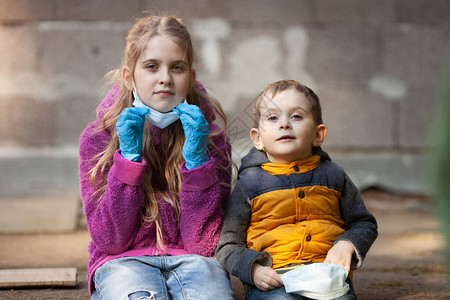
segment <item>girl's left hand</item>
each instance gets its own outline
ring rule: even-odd
[[[344,240],[341,240],[335,244],[328,252],[325,260],[324,263],[330,263],[338,265],[345,267],[350,272],[350,268],[352,256],[355,252],[355,250],[353,244],[348,241]]]
[[[181,121],[185,135],[185,142],[182,150],[182,154],[185,159],[187,169],[192,169],[200,166],[209,161],[209,159],[206,153],[208,140],[208,134],[210,133],[208,123],[199,107],[181,102],[173,111],[177,112],[180,116]]]

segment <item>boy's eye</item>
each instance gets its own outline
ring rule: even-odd
[[[269,122],[270,121],[275,121],[279,118],[276,116],[272,116],[274,115],[268,117]]]
[[[297,120],[301,120],[302,118],[303,117],[299,114],[294,114],[293,116],[292,114],[292,119]]]

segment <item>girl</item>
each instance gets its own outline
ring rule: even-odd
[[[97,119],[86,127],[80,138],[80,182],[82,199],[88,227],[92,240],[89,247],[90,257],[88,267],[89,290],[93,299],[197,299],[234,299],[227,273],[212,256],[220,234],[224,209],[230,193],[231,169],[230,145],[224,131],[226,124],[225,114],[218,103],[207,95],[201,84],[195,81],[194,55],[189,33],[180,20],[173,17],[151,17],[138,18],[127,37],[123,65],[115,74],[116,84],[97,109]],[[218,114],[224,128],[212,124]]]

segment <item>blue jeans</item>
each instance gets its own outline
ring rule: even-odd
[[[284,286],[279,288],[274,289],[266,292],[259,290],[256,286],[252,285],[245,285],[246,300],[264,300],[268,299],[287,300],[307,300],[311,298],[304,297],[300,295],[287,293],[285,290]],[[346,282],[349,284],[350,290],[344,296],[339,297],[332,300],[355,300],[357,299],[353,289],[352,283],[350,278],[347,278]]]
[[[94,277],[95,289],[91,299],[95,300],[99,299],[110,300],[118,299],[122,300],[179,299],[235,299],[231,286],[228,275],[224,268],[219,264],[215,258],[195,255],[181,255],[179,256],[156,256],[126,257],[113,260],[106,263],[96,270]]]

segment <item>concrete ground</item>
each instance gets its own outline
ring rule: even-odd
[[[364,196],[367,206],[375,215],[379,224],[379,236],[367,256],[362,268],[354,273],[355,290],[359,299],[400,299],[404,300],[421,299],[450,299],[450,286],[446,269],[443,259],[444,240],[438,231],[438,224],[433,215],[429,198],[401,196],[377,192],[364,192]],[[22,234],[0,233],[0,268],[76,267],[78,271],[78,283],[76,288],[14,289],[0,289],[0,299],[89,299],[86,278],[86,263],[88,259],[87,249],[89,241],[89,234],[83,226],[79,226],[76,230],[65,232]],[[233,278],[233,285],[238,292],[238,298],[242,298],[240,284]]]

